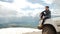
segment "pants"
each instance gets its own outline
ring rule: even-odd
[[[47,17],[43,19],[42,24],[43,25],[46,19],[50,19]]]

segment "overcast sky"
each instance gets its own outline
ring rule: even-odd
[[[54,9],[56,9],[54,8],[55,7],[54,5],[55,5],[56,3],[53,2],[57,2],[53,0],[0,0],[0,4],[3,8],[8,8],[6,10],[8,10],[8,12],[7,11],[3,11],[0,15],[2,15],[2,13],[7,15],[8,14],[9,16],[10,14],[13,15],[14,14],[17,15],[18,17],[22,17],[22,16],[31,16],[33,17],[40,13],[40,12],[43,11],[45,6],[49,6],[50,7],[50,9],[52,11],[52,13],[56,13],[56,12],[54,12]],[[16,10],[16,12],[13,11],[10,11],[12,9],[12,10]],[[10,9],[9,11],[8,9]],[[8,13],[6,14],[6,12]],[[58,4],[58,3],[57,3]],[[10,12],[10,13],[9,13]],[[13,12],[13,13],[12,13]],[[59,13],[59,12],[58,12]],[[12,13],[12,14],[11,13]],[[15,14],[16,13],[16,14]]]

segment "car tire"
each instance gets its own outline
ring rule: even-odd
[[[42,30],[42,34],[56,34],[56,29],[55,31],[54,27],[48,25],[44,25],[43,29]]]

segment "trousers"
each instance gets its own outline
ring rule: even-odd
[[[47,17],[43,19],[42,24],[43,25],[46,19],[50,19]]]

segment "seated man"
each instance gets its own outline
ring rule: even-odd
[[[42,12],[41,13],[41,17],[40,17],[42,21],[43,19],[42,23],[43,25],[46,19],[50,19],[51,17],[51,11],[49,10],[49,6],[46,6],[44,11]]]
[[[40,20],[42,20],[42,22],[41,26],[38,27],[42,27],[42,26],[44,23],[46,19],[50,19],[51,17],[51,11],[49,10],[49,6],[46,6],[44,11],[42,12],[41,12],[40,16]],[[41,22],[40,21],[40,23],[41,23]]]

